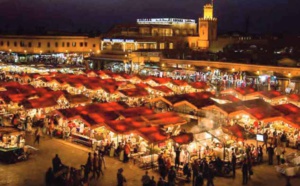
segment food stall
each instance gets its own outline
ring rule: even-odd
[[[22,132],[14,128],[10,127],[0,127],[0,160],[4,161],[9,163],[14,162],[16,157],[14,153],[19,149],[23,148],[25,145],[25,139],[21,137],[24,136],[24,132]]]
[[[285,163],[281,164],[282,165],[275,166],[276,171],[286,177],[287,185],[291,185],[290,183],[290,179],[296,176],[299,176],[300,174],[300,153],[299,151],[297,152],[291,153],[287,155],[285,159]]]

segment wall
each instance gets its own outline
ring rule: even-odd
[[[100,48],[100,37],[95,37],[93,38],[85,36],[12,36],[14,35],[9,36],[5,35],[6,36],[0,36],[0,50],[2,51],[20,53],[34,54],[47,53],[55,53],[76,52],[80,53],[97,52]],[[21,47],[21,42],[24,44]],[[50,46],[47,44],[50,43]],[[15,47],[15,43],[17,44]],[[39,47],[39,43],[41,44]],[[9,41],[9,47],[8,43]],[[31,47],[30,45],[31,42]],[[68,45],[69,42],[69,47]]]

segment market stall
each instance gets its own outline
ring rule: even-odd
[[[17,157],[14,153],[25,146],[25,139],[22,137],[25,135],[24,132],[22,132],[14,128],[8,127],[0,127],[0,159],[3,161],[10,163],[15,162]]]

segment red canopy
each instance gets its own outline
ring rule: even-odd
[[[158,143],[163,142],[168,139],[168,136],[163,133],[163,131],[161,131],[160,127],[148,126],[150,127],[147,127],[139,128],[137,131],[141,136],[149,142],[152,143]]]
[[[207,89],[209,87],[206,82],[194,82],[190,83],[190,85],[191,86],[195,89]]]
[[[171,89],[166,86],[162,85],[163,86],[158,86],[150,87],[153,89],[164,93],[168,94],[173,92]]]
[[[222,127],[225,133],[229,133],[231,135],[236,137],[238,141],[239,140],[244,140],[245,138],[245,132],[246,132],[244,128],[241,126],[237,124],[236,124],[232,126],[224,126]]]
[[[188,144],[192,142],[194,138],[193,139],[193,134],[191,133],[183,133],[176,136],[173,136],[171,137],[174,141],[175,142],[179,144]]]
[[[273,106],[273,108],[279,111],[285,115],[296,114],[300,113],[300,108],[293,104],[289,103],[290,104],[286,104]]]

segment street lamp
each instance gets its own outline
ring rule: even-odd
[[[27,61],[27,50],[24,50],[25,58],[26,63]]]

